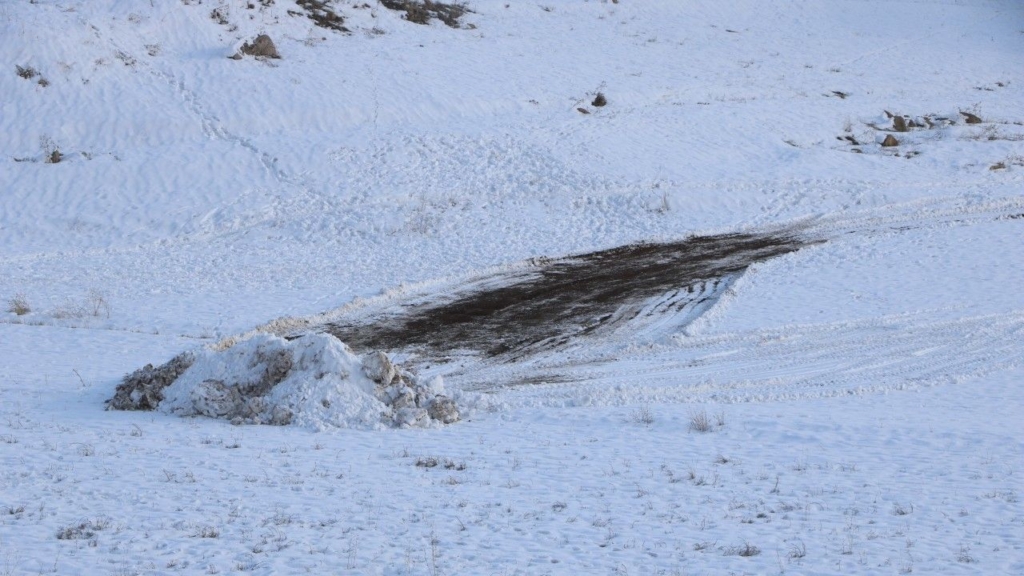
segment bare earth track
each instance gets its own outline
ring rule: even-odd
[[[711,303],[734,278],[754,263],[798,250],[809,242],[782,233],[753,233],[696,237],[672,243],[629,245],[608,250],[544,261],[528,272],[497,277],[476,285],[446,301],[406,305],[403,311],[362,319],[358,322],[329,324],[326,330],[356,349],[414,350],[419,354],[436,357],[457,349],[503,361],[519,360],[534,353],[562,347],[577,337],[610,331],[639,317],[696,308]],[[695,314],[685,314],[684,318],[695,319]]]

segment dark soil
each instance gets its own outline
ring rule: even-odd
[[[344,25],[344,18],[339,14],[333,10],[329,0],[296,0],[296,3],[306,11],[308,17],[317,26],[341,32],[350,32]]]
[[[454,28],[460,28],[459,18],[471,11],[462,3],[446,3],[429,0],[381,0],[381,4],[387,9],[405,12],[405,19],[411,22],[424,25],[428,24],[433,17],[440,20],[448,26]]]
[[[359,323],[327,325],[326,330],[359,351],[413,349],[434,357],[456,350],[473,351],[486,356],[513,359],[534,351],[558,347],[576,336],[587,335],[614,317],[617,311],[677,289],[692,287],[706,281],[741,272],[754,263],[798,250],[809,242],[782,234],[731,234],[693,238],[673,243],[629,245],[608,250],[545,261],[534,270],[494,280],[498,287],[461,292],[448,301],[411,305],[402,313],[372,318]]]

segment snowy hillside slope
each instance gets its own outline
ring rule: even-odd
[[[435,19],[422,26],[381,0],[40,0],[0,5],[0,574],[351,573],[387,574],[1024,573],[1021,367],[1024,355],[1024,7],[1012,0],[693,0],[471,0],[455,28]],[[392,318],[536,273],[549,263],[636,243],[684,243],[696,237],[777,232],[791,230],[802,246],[626,303],[603,331],[568,325],[570,338],[538,355],[494,360],[472,351],[388,350],[400,360],[472,397],[460,423],[423,430],[311,430],[305,427],[232,426],[221,420],[102,410],[123,374],[181,353],[267,331],[283,335]],[[281,59],[229,58],[260,33],[272,37]]]
[[[1013,3],[966,5],[902,3],[891,5],[818,3],[741,4],[609,3],[595,1],[548,6],[481,1],[465,19],[475,30],[415,25],[380,6],[337,3],[352,33],[345,36],[316,26],[287,1],[247,10],[245,2],[197,3],[41,2],[28,7],[4,5],[2,49],[11,72],[3,75],[2,149],[5,253],[37,269],[37,279],[12,284],[5,260],[3,293],[25,291],[45,303],[78,297],[87,289],[103,290],[127,307],[158,310],[145,325],[128,313],[133,329],[231,333],[265,319],[240,302],[267,302],[279,314],[313,312],[389,286],[520,260],[614,246],[631,240],[665,238],[935,196],[1003,197],[1015,195],[1020,181],[1020,103],[1018,9]],[[873,153],[850,154],[844,127],[861,140],[884,112],[951,116],[970,108],[989,121],[920,135],[919,155],[906,161]],[[228,60],[238,43],[262,31],[271,32],[284,58],[270,62]],[[190,294],[244,294],[237,305],[179,314],[182,279]],[[60,149],[66,160],[55,166],[17,159],[41,160],[45,141]],[[46,88],[16,76],[14,66],[33,67],[51,83]],[[588,105],[598,90],[611,102],[601,110]],[[228,13],[229,26],[210,18],[213,8]],[[224,263],[244,258],[244,270]]]

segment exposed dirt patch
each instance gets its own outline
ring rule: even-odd
[[[317,26],[341,32],[350,32],[344,25],[344,18],[334,10],[330,0],[296,0],[296,3],[305,10],[307,16]]]
[[[555,348],[614,322],[622,322],[623,310],[673,290],[690,289],[691,293],[703,282],[744,271],[751,264],[800,249],[809,242],[782,234],[732,234],[694,238],[666,244],[639,244],[542,262],[536,269],[489,283],[491,287],[460,292],[448,300],[407,306],[402,313],[364,319],[356,323],[327,324],[326,330],[356,349],[415,350],[434,356],[455,350],[472,351],[493,358],[515,359],[536,351]]]
[[[463,3],[446,3],[429,0],[380,0],[383,6],[391,10],[404,12],[404,18],[408,21],[424,25],[429,23],[431,19],[438,19],[448,26],[454,28],[460,28],[459,19],[470,11]]]

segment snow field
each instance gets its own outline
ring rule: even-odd
[[[1024,135],[1024,14],[1014,1],[674,1],[472,2],[463,29],[414,25],[374,2],[334,1],[351,35],[316,28],[292,1],[153,2],[41,0],[0,5],[0,496],[0,574],[364,573],[369,574],[1011,574],[1024,573],[1021,398]],[[456,425],[429,430],[312,430],[296,426],[234,426],[218,420],[102,410],[124,373],[264,327],[293,328],[297,318],[339,317],[435,296],[539,258],[587,252],[635,242],[793,227],[826,242],[752,267],[725,287],[705,286],[716,302],[674,335],[670,318],[518,365],[469,364],[462,372],[436,372],[452,391],[478,390],[484,398]],[[228,60],[240,42],[268,32],[284,57],[280,61]],[[957,122],[894,133],[885,112]],[[708,414],[711,431],[691,431],[692,418]],[[17,295],[32,309],[23,316],[7,309]],[[890,134],[903,141],[895,150],[878,146]],[[599,90],[609,98],[605,108],[590,104]],[[22,78],[15,67],[33,67],[39,76]]]

